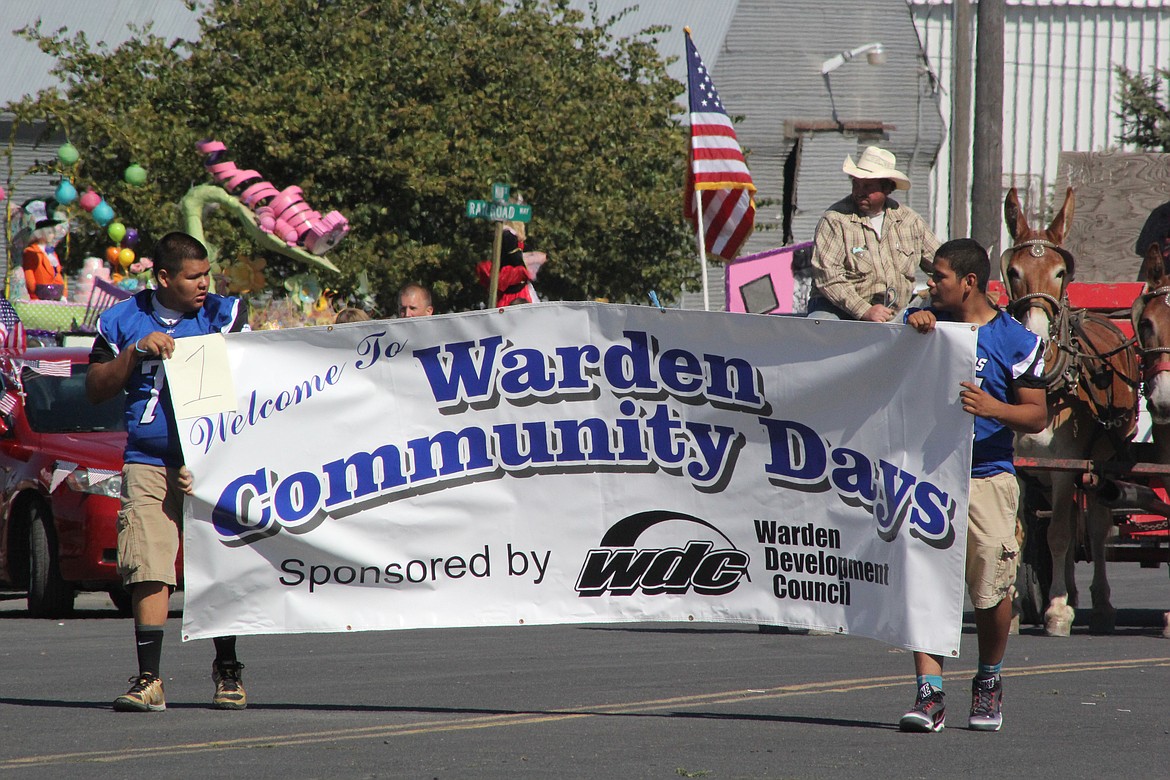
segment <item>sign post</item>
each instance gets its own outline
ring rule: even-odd
[[[530,205],[507,203],[510,190],[509,184],[496,182],[491,185],[491,201],[479,200],[466,200],[466,217],[473,219],[485,219],[496,223],[493,244],[493,258],[487,306],[490,308],[496,306],[501,259],[503,222],[513,221],[526,223],[531,220],[532,212]]]

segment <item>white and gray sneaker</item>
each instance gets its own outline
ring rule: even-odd
[[[999,731],[1002,725],[1002,678],[997,675],[992,677],[974,678],[972,682],[972,701],[968,725],[969,729],[977,731]]]

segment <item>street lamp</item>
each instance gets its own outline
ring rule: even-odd
[[[882,43],[875,42],[863,45],[851,50],[844,51],[828,59],[822,64],[821,71],[823,75],[827,75],[849,61],[863,54],[866,54],[867,62],[871,65],[879,65],[885,63],[885,51]]]
[[[844,64],[863,54],[870,65],[882,65],[885,61],[885,53],[883,44],[879,42],[872,42],[850,50],[846,50],[822,62],[821,70],[831,102],[832,118],[839,128],[843,124],[838,117],[833,96],[829,74]]]

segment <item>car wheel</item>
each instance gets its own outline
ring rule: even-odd
[[[75,589],[62,579],[59,571],[58,552],[47,511],[38,504],[32,504],[29,511],[29,563],[28,608],[30,616],[36,618],[58,618],[67,615],[74,607]]]
[[[108,590],[108,594],[119,614],[123,616],[129,616],[133,615],[132,596],[124,586],[118,585],[112,587]]]

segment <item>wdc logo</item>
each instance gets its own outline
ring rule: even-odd
[[[717,528],[704,520],[678,512],[651,510],[622,518],[607,531],[598,548],[589,550],[575,588],[582,597],[595,597],[607,593],[617,596],[627,596],[639,591],[645,595],[682,594],[691,589],[701,595],[721,595],[731,592],[747,574],[750,557],[739,549]],[[706,530],[691,529],[692,538],[682,547],[655,548],[649,545],[639,548],[637,543],[650,528],[669,522],[692,524]]]

